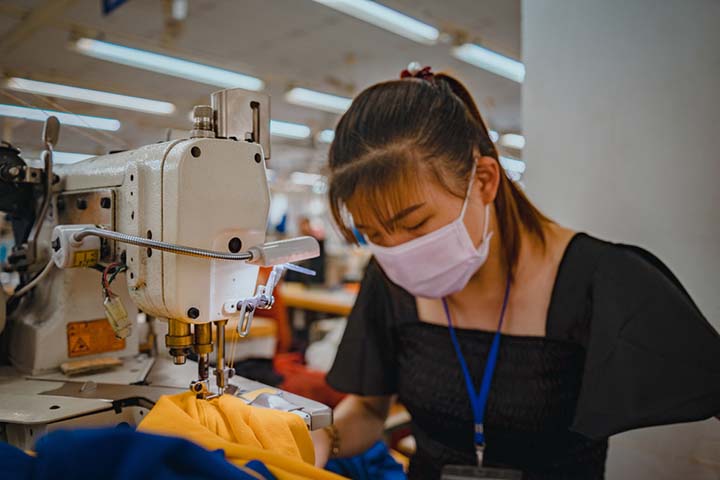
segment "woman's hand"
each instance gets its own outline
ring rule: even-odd
[[[324,468],[329,459],[330,455],[331,444],[329,436],[325,430],[321,429],[310,432],[314,447],[315,453],[315,466],[319,468]]]

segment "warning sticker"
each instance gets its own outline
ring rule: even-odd
[[[73,256],[72,267],[89,267],[97,264],[99,260],[99,252],[96,250],[83,250],[74,252]]]
[[[96,354],[113,351],[123,350],[126,345],[125,339],[118,339],[106,318],[102,319],[82,322],[72,322],[67,325],[67,334],[68,356],[73,357]]]

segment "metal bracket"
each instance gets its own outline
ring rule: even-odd
[[[7,181],[15,183],[38,184],[42,183],[43,179],[43,169],[41,168],[26,166],[13,166],[8,169],[5,175]]]

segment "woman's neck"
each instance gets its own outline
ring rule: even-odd
[[[473,275],[465,288],[459,292],[448,297],[451,303],[464,303],[465,299],[471,298],[475,300],[483,299],[488,301],[492,301],[503,296],[509,273],[506,260],[506,256],[495,215],[493,215],[490,230],[493,234],[491,239],[488,258],[483,266]],[[514,281],[523,277],[526,272],[534,270],[534,266],[544,261],[547,252],[546,245],[535,235],[520,226],[519,230],[520,240],[520,247],[514,273]],[[550,242],[554,234],[554,224],[546,224],[544,228],[546,241]]]

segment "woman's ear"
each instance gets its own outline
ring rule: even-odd
[[[488,156],[483,156],[477,153],[474,156],[476,163],[475,181],[480,192],[483,204],[492,203],[496,197],[500,182],[500,177],[503,173],[498,161],[492,157]]]

